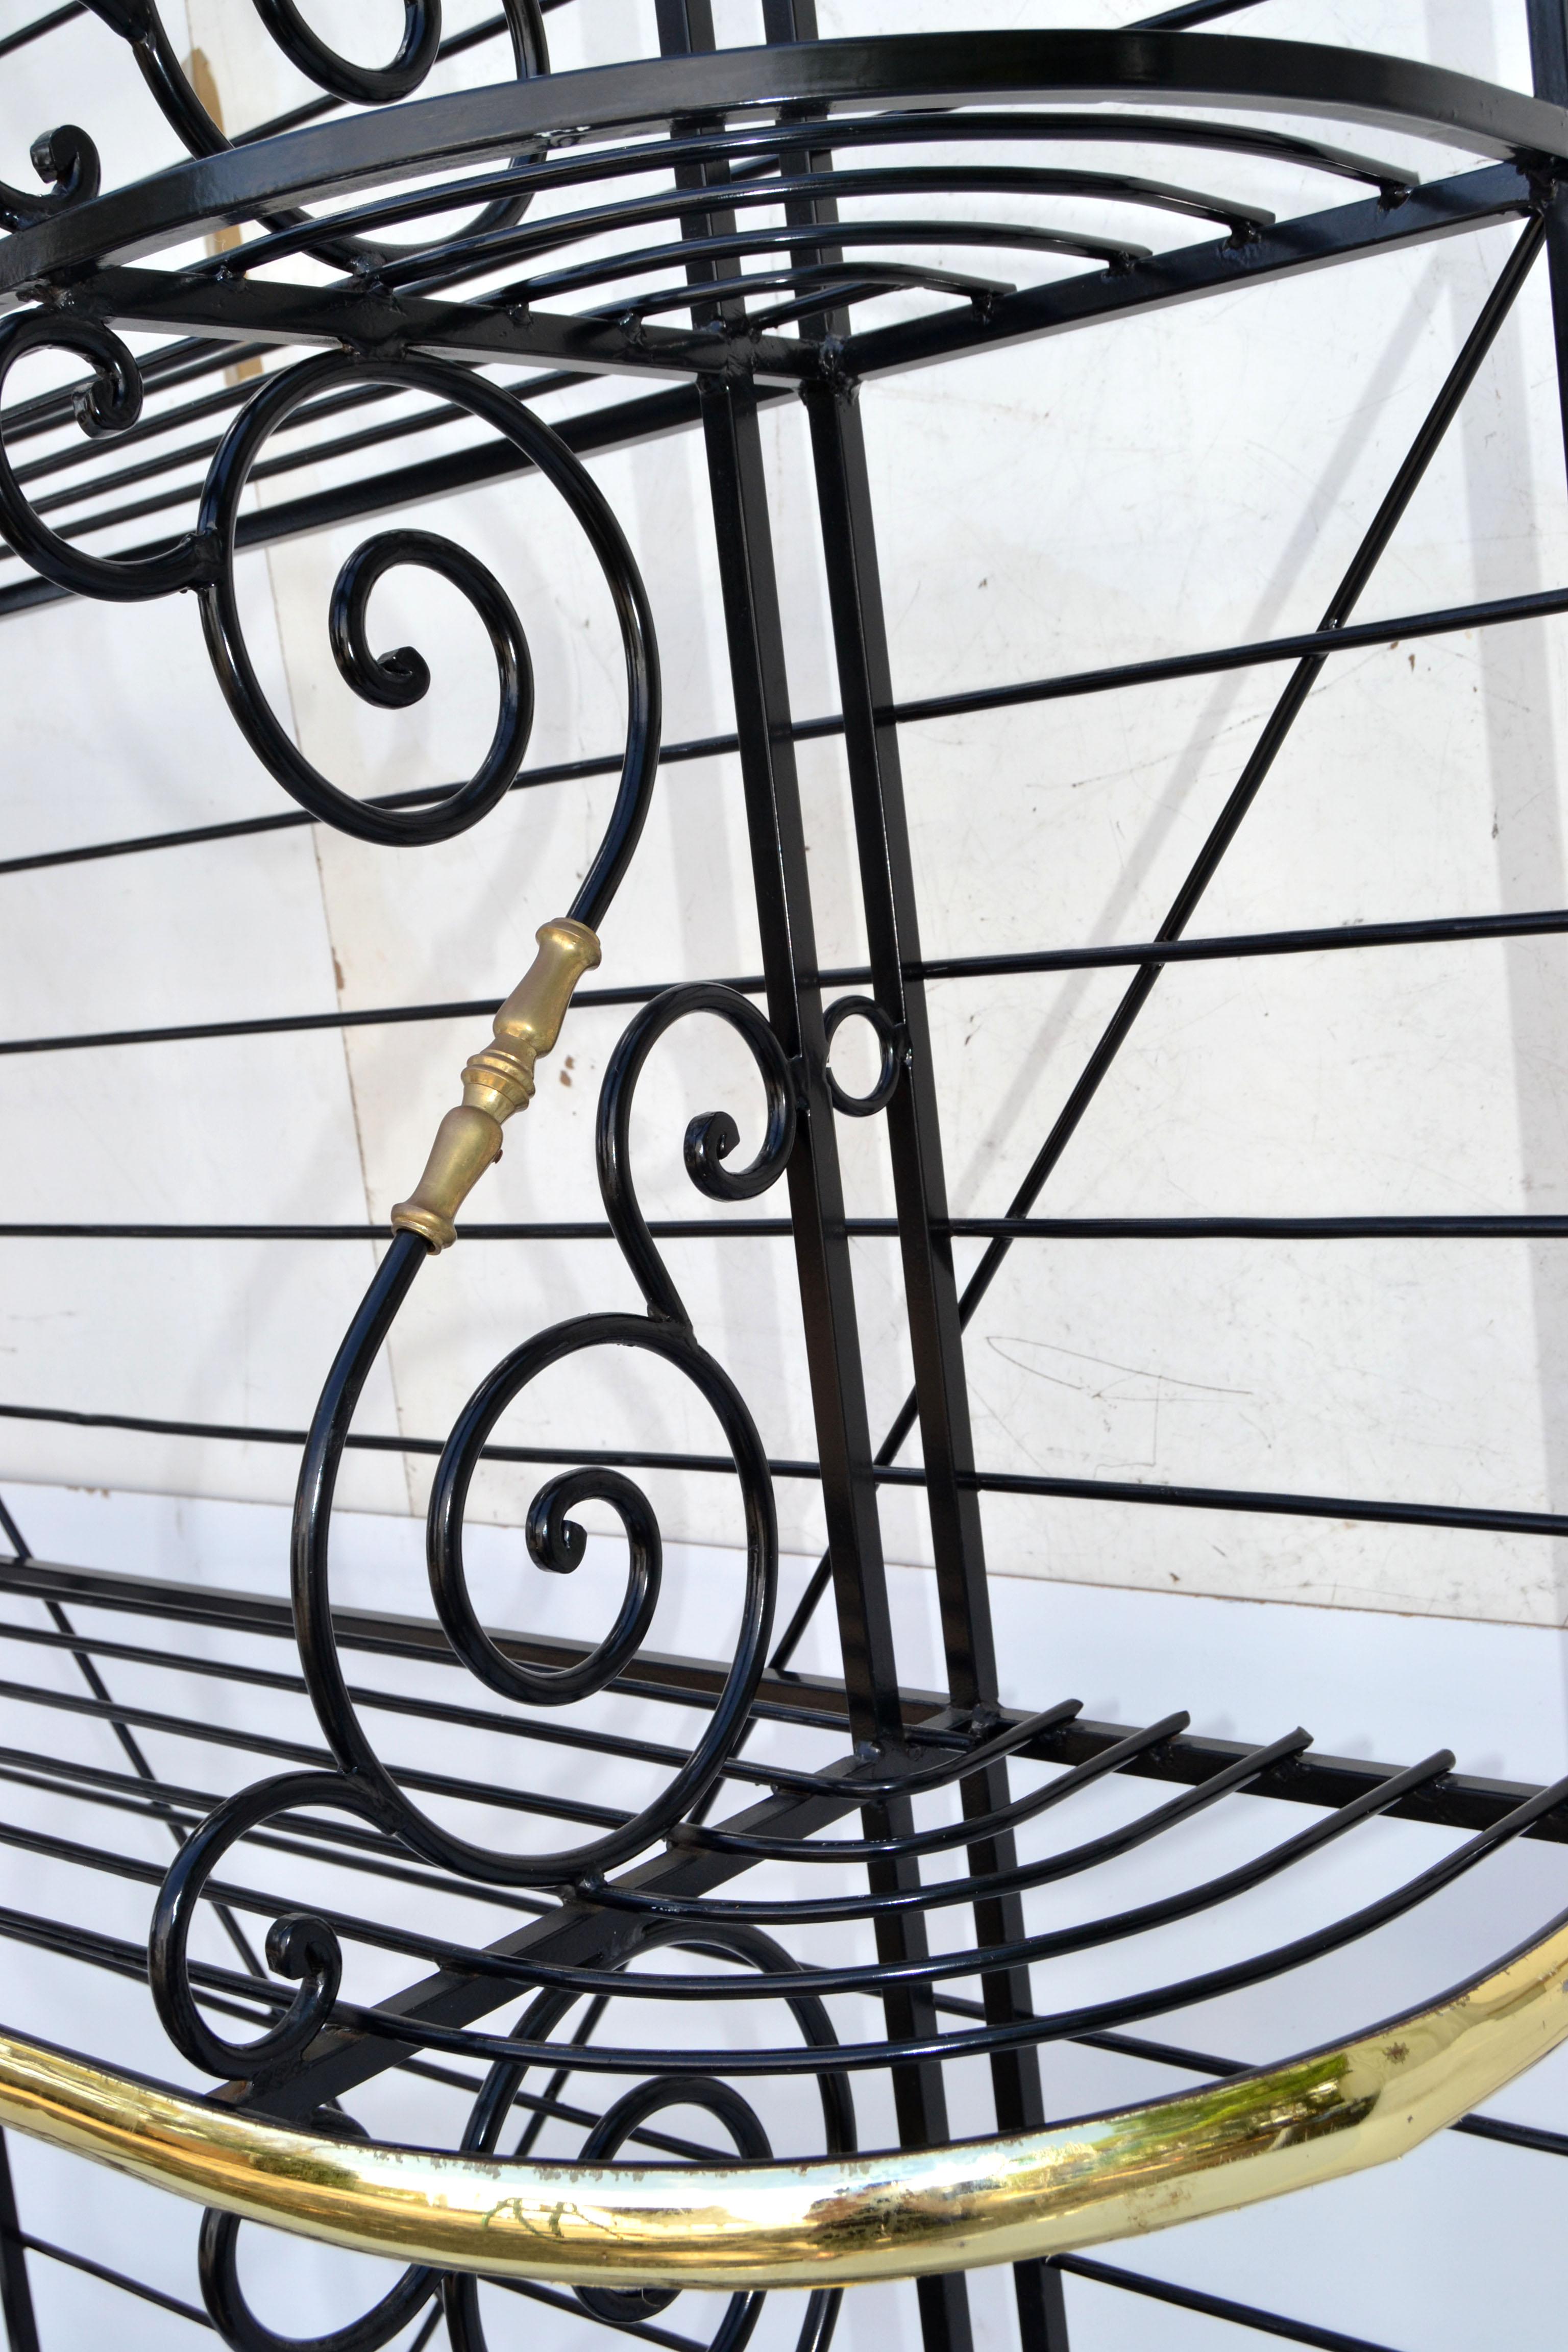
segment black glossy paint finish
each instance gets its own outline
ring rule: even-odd
[[[1562,1537],[1553,1514],[990,1473],[973,1458],[963,1328],[1016,1240],[1346,1239],[1395,1234],[1485,1242],[1561,1234],[1564,1221],[1506,1217],[1056,1219],[1030,1213],[1167,962],[1555,934],[1568,913],[1438,918],[1210,940],[1181,937],[1326,663],[1335,652],[1568,610],[1567,591],[1363,625],[1350,619],[1380,554],[1543,247],[1561,321],[1568,250],[1552,157],[1568,158],[1568,35],[1561,0],[1528,0],[1539,91],[1548,104],[1408,63],[1177,29],[1240,15],[1251,0],[1199,0],[1126,32],[816,42],[812,0],[763,0],[764,47],[717,53],[710,0],[654,0],[663,60],[552,81],[533,0],[445,44],[437,0],[405,0],[404,40],[388,68],[325,51],[291,0],[258,0],[271,34],[325,94],[300,121],[418,87],[436,54],[509,37],[517,80],[230,147],[204,114],[149,0],[94,0],[198,160],[94,201],[90,140],[70,131],[39,143],[37,192],[0,190],[0,368],[38,347],[79,354],[89,373],[5,419],[12,449],[76,411],[92,449],[0,468],[0,506],[38,575],[0,589],[0,611],[77,592],[115,600],[193,588],[236,719],[300,812],[7,861],[5,871],[321,822],[412,847],[481,821],[510,790],[617,773],[620,790],[572,912],[597,926],[637,845],[660,754],[654,619],[619,524],[578,460],[700,424],[708,469],[736,725],[663,758],[734,760],[745,807],[763,970],[731,982],[584,989],[577,1008],[641,1007],[607,1060],[596,1131],[602,1218],[468,1228],[465,1237],[616,1240],[645,1315],[593,1312],[523,1339],[458,1412],[450,1437],[400,1439],[351,1425],[368,1370],[423,1265],[425,1248],[395,1240],[329,1377],[310,1433],[1,1404],[0,1414],[302,1446],[293,1606],[35,1562],[1,1507],[0,1590],[43,1603],[47,1626],[0,1623],[0,1641],[73,1659],[81,1686],[0,1682],[0,1696],[114,1730],[131,1771],[0,1748],[0,1781],[142,1815],[178,1848],[174,1867],[0,1819],[0,1840],[145,1888],[153,1908],[146,1952],[93,1928],[0,1913],[0,1935],[147,1982],[174,2040],[218,2097],[352,2127],[332,2103],[391,2068],[458,2083],[470,2099],[467,2146],[569,2125],[586,2155],[765,2147],[765,2122],[735,2082],[814,2075],[823,2145],[857,2142],[856,2084],[884,2077],[902,2141],[947,2136],[951,2068],[983,2065],[1000,2129],[1039,2123],[1047,2112],[1038,2053],[1058,2041],[1218,2075],[1238,2066],[1120,2029],[1250,1984],[1268,1982],[1405,1916],[1518,1836],[1568,1843],[1568,1792],[1478,1782],[1446,1750],[1405,1770],[1316,1754],[1304,1731],[1256,1744],[1196,1738],[1178,1712],[1139,1729],[1095,1722],[1068,1697],[1026,1717],[999,1705],[980,1496],[986,1492]],[[1523,224],[1490,296],[1319,631],[921,701],[899,701],[879,581],[861,387],[884,374],[1511,220]],[[1158,937],[1112,948],[928,959],[922,952],[900,761],[900,730],[981,710],[1288,661],[1294,666],[1254,752]],[[342,570],[331,650],[363,698],[392,709],[417,698],[419,656],[377,650],[367,604],[397,562],[443,572],[488,630],[499,684],[496,732],[474,778],[443,790],[352,802],[308,768],[265,707],[239,634],[233,558],[243,548],[503,477],[542,470],[585,530],[617,606],[628,687],[622,751],[542,772],[523,769],[533,680],[523,634],[500,584],[460,546],[404,527],[368,541]],[[1120,1009],[1005,1216],[950,1216],[926,991],[1014,972],[1131,968]],[[1157,1957],[1135,1991],[1069,2007],[1037,1999],[1032,1971],[1213,1909],[1385,1815],[1467,1833],[1359,1909],[1176,1981]],[[770,1461],[742,1399],[695,1329],[662,1243],[775,1237],[794,1253],[816,1459]],[[626,1595],[601,1639],[576,1643],[495,1630],[480,1620],[463,1562],[463,1516],[480,1461],[538,1462],[548,1476],[527,1514],[531,1568],[568,1576],[585,1550],[572,1510],[607,1504],[627,1539]],[[705,1116],[685,1138],[691,1181],[722,1216],[648,1221],[631,1172],[632,1106],[649,1052],[678,1021],[725,1021],[750,1050],[766,1114],[750,1168],[732,1171],[734,1124]],[[499,1415],[549,1368],[593,1349],[657,1358],[716,1416],[729,1451],[570,1452],[489,1442]],[[1136,198],[1141,219],[1194,213],[1226,233],[1164,251],[1081,237],[1069,219],[969,224],[989,272],[1044,252],[1108,262],[1013,289],[958,270],[858,257],[896,225],[839,216],[840,202]],[[429,1454],[431,1616],[403,1619],[334,1604],[328,1576],[332,1485],[349,1446]],[[740,1627],[727,1659],[658,1653],[659,1519],[628,1472],[701,1471],[733,1482],[747,1549]],[[804,402],[837,673],[833,717],[793,719],[762,429],[781,398]],[[1259,1797],[1299,1809],[1246,1863],[1064,1927],[1030,1932],[1025,1898],[1141,1847],[1215,1807]],[[868,961],[821,969],[796,744],[839,739],[849,783]],[[322,457],[297,428],[411,390],[428,412],[357,427],[325,453],[337,462],[469,415],[491,437],[240,515],[246,480]],[[922,1491],[930,1513],[946,1687],[901,1685],[877,1501],[880,1486]],[[1068,2352],[1064,2277],[1154,2297],[1267,2336],[1347,2347],[1359,2339],[1073,2257],[1015,2278],[1024,2352]],[[241,1691],[309,1694],[326,1746],[114,1697],[104,1669],[142,1669],[189,1640],[188,1671]],[[879,1448],[868,1406],[854,1278],[857,1240],[898,1242],[914,1386]],[[254,394],[199,395],[189,422],[237,412],[216,442],[143,454],[142,397],[214,374],[240,350],[327,347]],[[443,2325],[460,2352],[484,2342],[473,2286],[413,2274],[331,2337],[345,2352]],[[776,1560],[773,1482],[819,1483],[829,1535],[822,1570],[769,1661]],[[489,1004],[391,1007],[0,1043],[1,1053],[469,1016]],[[286,1859],[323,1853],[359,1877],[425,1892],[417,1926],[393,1926],[373,1906],[279,1912]],[[1208,193],[1232,153],[1374,193],[1294,219]],[[484,1779],[389,1763],[387,1717],[501,1737],[519,1768]],[[238,2284],[238,2230],[211,2216],[200,2234],[206,2321],[246,2352],[277,2350]],[[680,2347],[679,2299],[529,2291],[580,2325]],[[362,1239],[363,1228],[222,1225],[2,1226],[0,1238]],[[847,1214],[836,1120],[863,1117],[887,1146],[897,1217]],[[17,2352],[35,2352],[27,2253],[95,2268],[21,2231],[0,2169],[0,2297]],[[644,1775],[631,1809],[538,1784],[529,1759],[575,1749]],[[1119,1829],[1060,1827],[1042,1850],[1018,1834],[1116,1772],[1151,1803]],[[429,193],[406,193],[410,164],[485,165],[481,214],[432,235]],[[672,379],[666,388],[544,423],[520,404],[557,400],[598,373]],[[1416,186],[1404,166],[1361,150],[1414,131],[1489,160]],[[960,2278],[918,2291],[931,2352],[969,2352],[974,2331]],[[869,1018],[881,1050],[871,1094],[849,1097],[827,1067],[835,1031]],[[220,1802],[164,1755],[238,1750],[272,1775]],[[364,1685],[377,1658],[467,1668],[460,1699]],[[672,1713],[669,1740],[578,1722],[584,1696],[620,1695]],[[831,1589],[841,1677],[790,1669],[814,1602]],[[343,1990],[344,1953],[401,1956],[405,1990],[367,2008]],[[178,272],[145,265],[195,227],[242,223],[243,247]],[[895,324],[856,324],[879,288],[969,288]],[[296,1642],[302,1675],[209,1653],[209,1636]],[[1116,170],[1064,173],[1034,152],[1039,141],[1094,137]],[[638,233],[617,297],[607,264],[573,253],[604,226]],[[445,1925],[444,1897],[502,1910],[505,1928],[484,1946]],[[712,2050],[661,2032],[659,2001],[704,2002]],[[246,274],[267,259],[308,251],[341,268],[327,284]],[[156,513],[169,535],[108,556],[80,541]],[[1458,2128],[1547,2155],[1562,2135],[1468,2117]],[[568,110],[605,141],[543,151],[531,135]],[[807,2300],[798,2352],[827,2352],[837,2297]],[[865,1932],[853,1957],[816,1937],[810,1958],[763,1928]],[[741,2352],[761,2299],[734,2298],[710,2352]],[[195,1957],[193,1925],[212,1906],[239,1965]],[[1317,115],[1348,135],[1287,137],[1245,110]],[[842,1750],[807,1767],[762,1734],[830,1734]],[[166,478],[199,462],[207,488],[190,530]],[[723,2042],[731,2003],[769,2004],[755,2045]],[[521,359],[549,372],[503,390],[475,363]],[[137,362],[119,339],[134,325],[182,339]],[[905,224],[906,243],[962,243],[961,224]],[[1205,187],[1173,181],[1172,152],[1202,152]],[[782,1179],[788,1213],[734,1217]],[[486,2024],[523,1992],[535,1996],[510,2036]],[[814,1889],[751,1873],[821,1864]],[[962,1288],[954,1243],[988,1244]],[[189,2320],[194,2306],[96,2268]],[[1003,144],[1014,163],[974,164],[976,142]],[[925,1801],[942,1787],[956,1816],[933,1822]],[[1025,1763],[1058,1769],[1020,1797]]]

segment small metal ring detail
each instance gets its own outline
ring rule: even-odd
[[[848,1017],[864,1019],[877,1034],[880,1049],[880,1068],[874,1087],[865,1096],[852,1096],[842,1087],[828,1064],[825,1073],[829,1095],[836,1109],[847,1117],[868,1118],[886,1108],[896,1091],[903,1069],[907,1048],[907,1034],[902,1024],[896,1021],[871,997],[853,995],[837,999],[825,1013],[825,1029],[829,1050],[839,1025]]]

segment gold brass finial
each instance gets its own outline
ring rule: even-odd
[[[534,1062],[553,1048],[578,979],[601,962],[600,942],[592,929],[568,918],[545,923],[536,934],[540,953],[495,1017],[493,1042],[471,1057],[462,1071],[463,1104],[444,1116],[420,1181],[409,1199],[393,1207],[392,1227],[419,1233],[437,1252],[451,1245],[456,1238],[454,1217],[480,1175],[501,1154],[501,1124],[514,1111],[526,1108],[534,1093]]]

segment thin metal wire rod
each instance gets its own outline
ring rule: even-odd
[[[159,393],[246,361],[268,357],[275,347],[265,342],[237,342],[192,336],[177,338],[137,359],[137,369],[145,385]],[[71,425],[76,397],[89,388],[90,379],[79,379],[58,389],[13,404],[0,415],[0,434],[8,445]]]
[[[258,461],[250,470],[250,482],[278,478],[331,459],[339,459],[433,430],[455,421],[469,422],[466,412],[454,404],[444,404],[333,438],[316,441]],[[208,461],[221,445],[215,437],[31,500],[35,512],[47,514],[110,490]],[[195,501],[202,485],[193,481],[58,527],[58,536],[68,541]],[[576,372],[558,371],[515,381],[503,388],[535,401],[586,380]],[[355,406],[364,400],[395,397],[396,387],[370,394],[355,393],[298,413],[285,429],[317,419],[334,406]],[[18,561],[14,550],[0,550],[0,562]]]
[[[119,1719],[166,1736],[275,1758],[313,1769],[334,1771],[334,1760],[326,1749],[121,1702],[105,1702],[0,1679],[0,1698],[109,1721]],[[620,1828],[631,1816],[621,1811],[543,1792],[504,1790],[494,1785],[399,1766],[393,1768],[401,1785],[475,1803],[602,1828]]]
[[[10,1565],[25,1566],[32,1564],[34,1557],[14,1517],[0,1496],[0,1531],[11,1546],[13,1556]]]
[[[1541,1790],[1501,1820],[1375,1900],[1273,1948],[1175,1981],[1063,2011],[1017,2018],[969,2031],[835,2043],[830,2062],[833,2072],[868,2072],[906,2063],[984,2056],[1164,2014],[1266,1982],[1328,1956],[1402,1917],[1472,1870],[1491,1852],[1525,1833],[1533,1823],[1568,1801],[1568,1780]],[[428,2014],[416,2018],[342,2002],[336,2014],[352,2031],[463,2055],[533,2064],[554,2064],[560,2046],[437,2024]],[[792,2075],[822,2072],[822,2051],[793,2046],[771,2049],[660,2049],[660,2069],[672,2074]],[[578,2063],[585,2072],[647,2074],[648,2051],[600,2044],[584,2047]],[[658,1979],[633,1976],[615,1979],[616,1997],[644,1998]],[[991,1958],[989,1950],[966,1954],[970,1975],[984,1974]],[[958,1901],[973,1901],[973,1882],[959,1882]],[[612,1885],[593,1889],[595,1904],[618,1891]]]
[[[1082,2256],[1064,2254],[1048,2258],[1052,2267],[1063,2273],[1215,2317],[1241,2328],[1318,2348],[1318,2352],[1390,2352],[1390,2347],[1310,2323],[1289,2319],[1240,2302],[1178,2285]]]
[[[932,1231],[961,1238],[985,1238],[1003,1234],[1015,1240],[1296,1240],[1489,1238],[1531,1240],[1568,1235],[1568,1214],[1435,1214],[1409,1216],[1253,1217],[949,1219],[933,1223]],[[850,1232],[869,1235],[892,1231],[891,1220],[861,1220],[851,1223]]]
[[[1487,915],[1425,919],[1384,924],[1352,923],[1247,934],[921,960],[904,966],[906,978],[951,982],[1001,976],[1130,967],[1159,969],[1173,963],[1237,961],[1263,957],[1555,936],[1568,931],[1568,909],[1547,908]],[[488,997],[217,1022],[0,1040],[0,1055],[140,1045],[494,1016],[501,1000]],[[662,982],[578,990],[573,1000],[574,1012],[652,1003],[673,984]],[[802,980],[822,987],[856,986],[871,978],[868,966],[844,966],[804,975]],[[761,974],[720,976],[711,982],[748,995],[763,992]],[[671,1220],[660,1230],[708,1231],[717,1221]],[[1027,1222],[1019,1213],[988,1222],[1005,1231]],[[564,1224],[559,1237],[590,1237]]]
[[[982,1470],[958,1474],[958,1484],[975,1492],[1138,1504],[1167,1508],[1208,1509],[1259,1515],[1343,1519],[1554,1538],[1568,1537],[1568,1515],[1261,1490],[1069,1478]],[[0,1418],[201,1439],[303,1447],[306,1432],[0,1403]],[[734,1464],[728,1455],[646,1450],[489,1445],[480,1449],[479,1459],[530,1464],[656,1469],[734,1475]],[[351,1449],[439,1456],[446,1449],[444,1440],[353,1432],[344,1442]],[[870,1475],[880,1485],[923,1486],[924,1468],[874,1463]],[[773,1477],[814,1481],[821,1475],[816,1462],[772,1457],[768,1466]]]
[[[204,2311],[149,2284],[26,2231],[19,2231],[16,2242],[31,2252],[85,2273],[152,2304],[211,2332],[215,2325]]]
[[[556,1906],[471,1883],[442,1878],[410,1868],[368,1850],[376,1843],[371,1836],[359,1841],[331,1835],[325,1827],[300,1818],[300,1832],[318,1832],[333,1849],[329,1854],[302,1837],[292,1838],[271,1832],[252,1832],[250,1841],[259,1848],[414,1887],[419,1891],[484,1904],[515,1914],[519,1908],[546,1917]],[[142,1818],[167,1819],[168,1811],[152,1801],[118,1797],[107,1789],[77,1784],[50,1769],[30,1772],[0,1763],[0,1782]],[[223,1800],[214,1792],[204,1805],[174,1814],[184,1829],[195,1830]],[[40,1764],[47,1767],[52,1759],[39,1758]]]
[[[1544,215],[1531,220],[1518,238],[1325,611],[1317,635],[1333,639],[1341,635],[1523,286],[1545,239]],[[1325,666],[1327,650],[1310,653],[1298,661],[1219,814],[1210,828],[1157,934],[1156,946],[1177,941],[1193,919]],[[1007,1207],[1008,1220],[1026,1216],[1066,1151],[1159,981],[1166,960],[1144,958]],[[769,1662],[775,1671],[786,1666],[828,1588],[832,1566],[826,1551]],[[966,1328],[992,1286],[1013,1244],[1005,1234],[991,1241],[958,1297],[959,1328]],[[873,1458],[877,1468],[892,1464],[916,1424],[919,1396],[910,1389]]]
[[[40,2352],[35,2300],[21,2231],[10,2157],[4,2135],[0,2133],[0,2322],[4,2326],[10,2352]]]
[[[1550,1513],[1454,1507],[1372,1498],[1346,1498],[1299,1493],[1063,1478],[997,1472],[965,1474],[960,1481],[980,1492],[1072,1499],[1139,1503],[1169,1508],[1208,1509],[1273,1516],[1352,1519],[1375,1524],[1394,1524],[1558,1538],[1568,1536],[1568,1517]],[[924,1471],[884,1466],[873,1472],[879,1483],[924,1485]]]
[[[1463,632],[1470,628],[1552,618],[1568,612],[1568,587],[1436,610],[1217,649],[911,700],[875,714],[896,724],[912,724],[1294,660]],[[318,820],[298,809],[0,860],[0,876],[61,865],[184,847],[313,824]],[[513,791],[618,773],[621,753],[592,757],[522,772],[512,784]],[[731,732],[663,746],[661,765],[726,756],[738,750],[738,738]],[[794,721],[787,731],[794,741],[826,740],[844,731],[841,715]],[[374,805],[392,805],[440,797],[443,787],[415,794],[374,796]]]
[[[526,1717],[505,1717],[493,1711],[350,1684],[347,1694],[354,1705],[423,1720],[435,1721],[628,1761],[678,1768],[686,1761],[686,1751],[666,1744]],[[306,1696],[308,1687],[301,1675],[83,1635],[74,1631],[52,1633],[0,1621],[0,1640],[33,1646],[68,1648],[89,1656],[106,1656],[178,1674]],[[823,1788],[832,1785],[821,1775],[731,1757],[720,1776],[761,1787]],[[926,1772],[931,1782],[959,1778],[972,1769],[971,1759],[963,1755]],[[1045,1717],[1036,1717],[1032,1728],[1016,1730],[1005,1744],[1010,1748],[1046,1727]],[[218,1798],[195,1794],[185,1800],[211,1809]],[[142,1776],[151,1787],[158,1785],[149,1769]],[[95,1694],[111,1705],[107,1692]]]
[[[1158,29],[1187,29],[1236,14],[1262,4],[1262,0],[1185,0],[1185,4],[1136,21],[1126,29],[1131,30]]]
[[[177,848],[313,824],[319,821],[302,809],[291,808],[265,814],[102,844],[90,844],[62,851],[40,853],[0,862],[0,875],[169,848]],[[625,754],[617,753],[552,763],[521,772],[509,790],[515,792],[619,774]],[[660,766],[724,756],[737,750],[735,736],[728,734],[661,746]],[[450,786],[436,786],[367,797],[368,805],[388,807],[425,805],[446,797]],[[827,736],[838,730],[839,721],[822,722],[819,731]]]
[[[156,1778],[131,1727],[113,1712],[114,1702],[88,1647],[78,1639],[67,1611],[56,1595],[44,1595],[44,1604],[57,1630],[54,1641],[69,1651],[90,1696],[107,1710],[113,1732],[140,1782],[151,1789]],[[259,1979],[263,1973],[260,1963],[238,1920],[224,1906],[216,1906],[222,1926],[247,1973]],[[14,1549],[16,1565],[27,1566],[34,1557],[13,1516],[0,1502],[0,1524]],[[153,1801],[177,1847],[183,1844],[185,1832],[168,1807]]]
[[[86,13],[85,0],[66,0],[66,4],[26,24],[0,39],[0,58],[7,55],[56,29],[67,22]]]
[[[1458,2120],[1450,2128],[1463,2135],[1479,2137],[1535,2152],[1568,2158],[1568,2136],[1481,2115],[1473,2115]]]
[[[1568,1215],[1544,1213],[1438,1214],[1317,1217],[1203,1216],[1181,1218],[952,1218],[931,1221],[932,1233],[956,1238],[990,1238],[1003,1234],[1015,1240],[1192,1240],[1501,1239],[1535,1240],[1568,1236]],[[387,1242],[390,1231],[384,1224],[160,1224],[0,1223],[0,1241],[20,1239],[319,1242]],[[717,1218],[648,1222],[655,1239],[783,1239],[794,1234],[789,1219]],[[605,1223],[558,1221],[512,1223],[469,1223],[458,1226],[458,1238],[470,1241],[608,1241],[615,1236]],[[898,1238],[897,1222],[890,1218],[849,1218],[845,1228],[852,1238]]]

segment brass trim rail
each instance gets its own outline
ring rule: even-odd
[[[1568,1913],[1531,1944],[1436,2000],[1355,2038],[1194,2091],[1027,2133],[910,2152],[718,2166],[578,2164],[495,2158],[331,2138],[283,2126],[153,2085],[16,2036],[0,2037],[0,2122],[204,2204],[353,2250],[458,2270],[572,2284],[687,2286],[725,2290],[847,2284],[1027,2259],[1149,2231],[1335,2179],[1400,2156],[1468,2111],[1568,2039]]]

